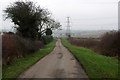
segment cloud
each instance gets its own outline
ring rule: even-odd
[[[30,0],[36,2],[37,2],[37,4],[44,8],[48,8],[48,10],[49,10],[53,13],[53,17],[59,21],[60,21],[62,25],[64,28],[65,30],[66,22],[66,17],[69,16],[71,17],[70,21],[74,24],[73,27],[75,29],[100,29],[102,25],[102,29],[117,29],[117,19],[118,11],[117,10],[118,6],[118,1],[120,0]],[[2,2],[2,8],[1,8],[2,10],[6,8],[7,6],[8,5],[13,2],[17,0],[1,0]],[[0,20],[3,24],[2,26],[3,26],[7,28],[11,28],[11,27],[13,24],[11,26],[10,21],[6,21]],[[3,13],[0,9],[0,15],[4,14]],[[79,27],[82,25],[84,27]],[[1,15],[0,18],[1,20]],[[72,27],[72,24],[71,25]],[[95,27],[92,27],[93,26]]]

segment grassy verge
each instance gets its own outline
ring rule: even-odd
[[[114,79],[118,77],[118,60],[116,59],[110,58],[112,57],[108,57],[101,55],[97,54],[91,50],[89,49],[83,48],[79,48],[70,44],[67,40],[62,40],[63,45],[69,49],[69,52],[70,50],[73,54],[73,55],[77,57],[77,58],[83,66],[85,68],[86,72],[87,73],[89,78],[93,79],[94,78],[109,78],[113,79],[112,78]]]
[[[2,77],[5,78],[16,78],[17,77],[24,71],[34,64],[39,60],[41,59],[52,51],[55,45],[55,41],[54,41],[50,43],[43,48],[39,50],[39,51],[34,54],[32,54],[24,58],[19,59],[18,61],[12,64],[7,66],[3,66],[3,70],[2,73],[3,71],[2,75],[3,73]]]

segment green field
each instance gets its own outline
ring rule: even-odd
[[[52,42],[44,47],[45,48],[40,49],[39,51],[24,58],[19,59],[18,61],[12,64],[7,66],[3,66],[3,68],[2,75],[3,73],[2,78],[6,79],[4,78],[14,78],[18,77],[21,73],[30,67],[34,64],[39,60],[41,59],[52,51],[55,45],[55,41]]]
[[[75,55],[76,57],[83,66],[85,70],[88,75],[88,77],[93,79],[94,78],[103,78],[116,79],[118,76],[118,60],[113,58],[104,56],[99,54],[97,54],[91,50],[90,49],[82,48],[77,47],[72,45],[66,40],[62,40],[62,44],[66,47],[67,47],[70,52],[73,53],[74,57]]]

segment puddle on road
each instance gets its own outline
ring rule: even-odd
[[[61,53],[59,53],[57,54],[59,59],[61,59],[63,56],[63,54]]]
[[[58,78],[65,78],[64,72],[65,73],[64,69],[57,69],[56,72],[55,77]]]
[[[73,57],[69,59],[71,60],[76,60],[73,58]]]

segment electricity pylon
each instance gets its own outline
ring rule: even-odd
[[[67,17],[67,27],[66,31],[66,35],[69,39],[71,37],[70,26],[70,19],[69,21],[70,17]]]

